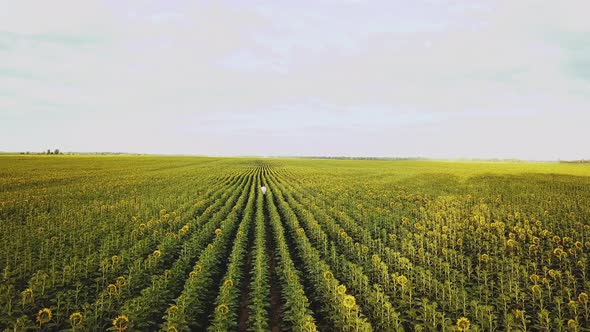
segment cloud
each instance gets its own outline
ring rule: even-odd
[[[164,153],[231,154],[314,154],[457,157],[588,158],[576,142],[590,139],[580,124],[588,123],[590,100],[590,45],[587,41],[590,30],[585,14],[590,7],[584,0],[561,4],[547,1],[491,2],[456,1],[451,4],[435,1],[400,2],[315,1],[313,6],[299,2],[237,2],[147,1],[141,3],[121,1],[68,1],[36,2],[28,0],[8,3],[0,14],[0,138],[4,143],[0,150],[43,150],[47,145],[80,151],[103,150]]]

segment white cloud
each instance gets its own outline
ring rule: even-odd
[[[64,150],[83,150],[226,154],[278,154],[387,155],[453,157],[588,158],[575,142],[590,139],[581,126],[589,120],[590,92],[590,63],[584,61],[590,50],[583,36],[590,32],[585,14],[590,7],[584,0],[561,3],[543,1],[455,2],[451,5],[440,1],[406,2],[315,1],[312,5],[299,2],[249,2],[248,6],[226,2],[157,1],[129,2],[124,1],[21,1],[4,3],[0,18],[0,137],[4,144],[0,150],[38,150],[57,145]]]

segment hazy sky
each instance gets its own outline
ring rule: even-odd
[[[544,1],[343,1],[192,1],[0,0],[0,151],[59,149],[66,151],[112,151],[222,155],[313,155],[458,157],[544,159],[590,158],[590,4],[588,0]]]

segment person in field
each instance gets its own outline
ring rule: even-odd
[[[264,186],[262,186],[261,189],[263,195],[265,195],[267,190],[268,189]]]

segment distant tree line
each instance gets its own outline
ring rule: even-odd
[[[59,150],[60,149],[54,149],[53,151],[50,149],[45,150],[47,151],[39,152],[32,152],[28,151],[24,152],[20,152],[21,155],[31,155],[29,154],[38,155],[59,155],[64,153]]]
[[[416,157],[361,157],[339,156],[288,156],[285,158],[292,158],[315,159],[324,159],[345,160],[426,160],[426,158]]]
[[[559,161],[562,163],[576,163],[583,164],[590,163],[590,158],[589,160],[583,159],[582,160],[578,160],[564,161]]]

